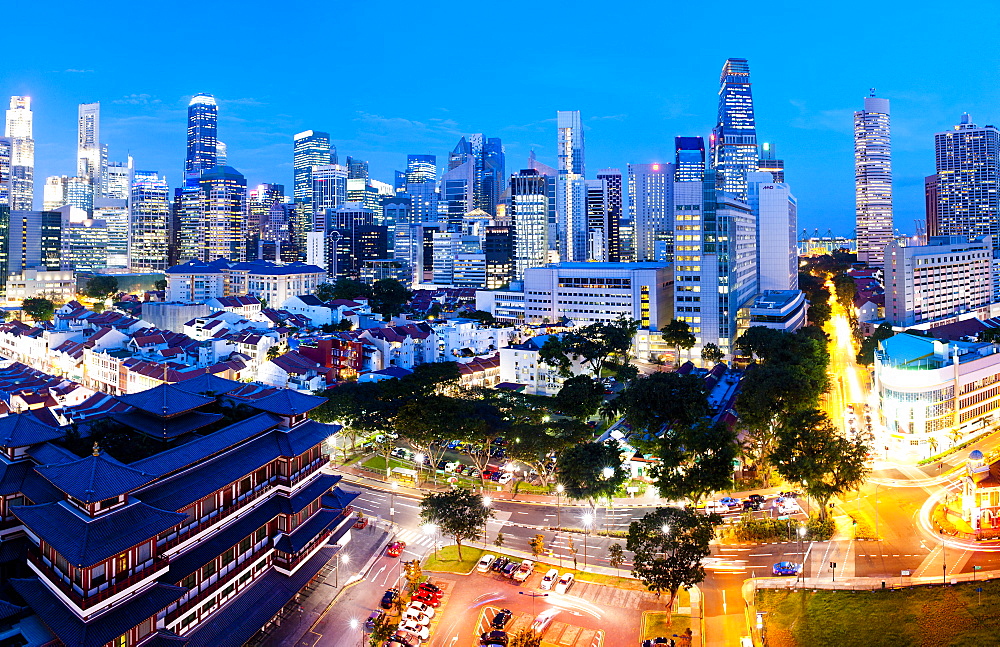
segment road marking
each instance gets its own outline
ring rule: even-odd
[[[775,554],[771,553],[766,553],[762,554],[751,554],[747,555],[750,557],[767,556],[772,556]]]
[[[722,589],[722,590],[723,605],[722,603],[724,615],[725,614],[727,613],[727,606],[726,593],[725,589]]]

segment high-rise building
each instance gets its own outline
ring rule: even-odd
[[[365,180],[369,179],[369,165],[368,161],[360,160],[349,155],[346,160],[346,166],[348,170],[348,179],[360,179]]]
[[[228,166],[228,147],[224,142],[217,140],[216,145],[216,166]]]
[[[126,163],[110,163],[105,167],[102,177],[102,189],[103,197],[110,199],[123,200],[127,200],[131,191],[133,167],[133,162],[130,155]]]
[[[204,247],[203,232],[203,193],[200,185],[191,186],[185,185],[175,189],[169,231],[169,248],[168,267],[192,260],[203,261],[204,257],[203,251]]]
[[[293,236],[304,249],[304,237],[307,232],[312,231],[312,227],[313,167],[335,164],[331,157],[330,135],[324,132],[308,130],[294,135],[293,166],[293,195],[296,206],[295,214],[296,221],[293,225]]]
[[[202,173],[200,181],[203,197],[202,220],[202,236],[203,246],[201,259],[207,262],[220,258],[238,262],[246,260],[246,178],[230,166],[217,166]]]
[[[548,223],[549,203],[551,197],[550,186],[554,179],[540,174],[536,169],[524,169],[510,177],[508,217],[512,223],[514,231],[514,280],[522,280],[526,269],[543,265],[547,262],[549,247]]]
[[[608,252],[608,233],[610,229],[610,208],[607,182],[603,179],[585,180],[588,249],[587,256],[590,261],[607,262]]]
[[[721,72],[717,122],[711,136],[712,165],[719,188],[743,201],[747,199],[747,174],[758,170],[758,149],[748,60],[740,58],[729,58],[725,63]]]
[[[675,170],[675,164],[629,164],[628,171],[629,214],[634,226],[635,256],[637,261],[652,261],[667,262],[671,260],[674,234],[673,215],[673,193]]]
[[[963,114],[960,123],[951,130],[935,135],[936,170],[938,179],[937,212],[939,233],[943,236],[965,236],[970,239],[989,235],[996,250],[1000,237],[1000,130],[990,125],[980,127],[973,123],[968,114]]]
[[[200,174],[217,166],[217,149],[218,145],[217,134],[218,108],[216,101],[211,94],[199,94],[193,96],[188,105],[187,150],[185,165],[185,172],[189,179],[187,183],[191,185],[197,185]]]
[[[10,211],[4,206],[0,206],[0,286],[5,290],[8,277],[13,274],[20,274],[29,269],[39,269],[55,271],[62,269],[62,214],[58,212],[39,211]]]
[[[702,181],[705,173],[705,148],[704,137],[675,137],[675,172],[674,181]]]
[[[96,197],[94,201],[92,220],[97,223],[103,222],[106,229],[107,242],[105,262],[107,267],[120,268],[129,268],[130,222],[128,200]]]
[[[275,202],[262,218],[259,226],[260,230],[258,245],[255,256],[256,259],[272,261],[282,263],[290,263],[300,260],[300,251],[292,244],[291,237],[292,224],[294,220],[296,206],[285,202]]]
[[[11,175],[11,165],[12,143],[10,138],[6,137],[0,137],[0,205],[10,205]]]
[[[758,162],[758,171],[771,173],[774,183],[784,183],[784,160],[776,158],[775,146],[765,141],[761,146],[760,156]]]
[[[30,211],[33,207],[34,193],[33,175],[34,169],[34,155],[33,122],[29,96],[11,96],[10,107],[6,112],[5,127],[5,136],[11,140],[10,183],[10,202],[11,210]]]
[[[556,197],[558,250],[560,260],[564,262],[581,261],[587,260],[588,245],[587,226],[587,214],[584,155],[584,135],[580,111],[557,111],[557,149],[558,153]]]
[[[88,180],[95,185],[95,192],[98,197],[102,197],[103,170],[107,163],[106,152],[100,141],[100,103],[79,104],[78,111],[77,171],[77,176]]]
[[[299,224],[303,227],[307,224],[302,216],[297,216],[296,228],[293,232],[293,242],[304,246],[308,232],[323,232],[329,229],[325,219],[328,211],[339,207],[347,202],[347,191],[348,171],[346,167],[335,164],[312,166],[311,174],[312,182],[312,193],[308,205],[311,212],[307,229],[300,229]]]
[[[95,185],[91,183],[90,179],[81,177],[55,176],[49,176],[43,186],[43,211],[53,211],[65,205],[71,205],[88,213],[92,213],[95,196]]]
[[[872,96],[865,97],[863,110],[854,113],[856,225],[858,260],[873,265],[881,265],[885,248],[893,238],[893,214],[892,191],[890,115],[889,100],[875,97],[873,89]]]
[[[105,220],[94,220],[89,213],[72,205],[67,205],[54,210],[61,214],[61,263],[63,268],[77,272],[101,272],[108,267],[109,231]]]
[[[939,184],[939,179],[937,173],[924,178],[925,201],[925,232],[926,236],[939,236],[938,200]]]
[[[616,168],[598,170],[597,179],[605,182],[606,190],[608,215],[607,215],[606,256],[608,262],[617,262],[621,261],[622,243],[620,231],[620,224],[623,214],[623,179],[621,171]]]
[[[272,207],[276,204],[285,202],[284,185],[267,183],[262,183],[247,193],[247,216],[245,233],[247,245],[247,259],[258,259],[257,254],[261,237],[262,225],[270,220]]]
[[[505,152],[500,138],[485,138],[481,132],[461,138],[449,156],[449,171],[446,177],[459,177],[464,181],[466,174],[471,174],[472,182],[470,187],[467,207],[463,213],[479,208],[492,216],[496,213],[496,206],[505,187]],[[455,224],[460,221],[458,216],[449,215],[449,222]],[[448,214],[457,213],[457,208],[449,207]],[[442,195],[446,192],[442,181]],[[457,169],[462,169],[455,174],[450,173]]]
[[[130,233],[129,256],[129,266],[132,272],[164,272],[168,267],[168,222],[170,218],[170,208],[169,189],[166,179],[159,176],[157,172],[136,170],[133,175],[129,203]]]
[[[443,174],[440,184],[439,203],[439,220],[443,220],[451,232],[460,230],[465,214],[475,209],[475,187],[476,165],[474,157],[465,154],[459,155],[455,151],[464,150],[467,143],[464,136],[452,154],[449,163],[449,170]]]
[[[760,171],[748,174],[748,201],[753,213],[757,229],[756,243],[757,247],[757,279],[759,292],[798,290],[797,202],[787,184],[775,182],[771,172]]]
[[[405,176],[405,180],[407,184],[431,182],[436,181],[437,172],[436,159],[436,155],[408,155]]]
[[[511,222],[506,219],[493,221],[485,227],[482,237],[482,247],[486,264],[485,289],[490,290],[499,289],[509,284],[514,279],[514,228]]]

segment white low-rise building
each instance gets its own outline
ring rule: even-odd
[[[541,360],[538,353],[552,335],[541,335],[532,338],[523,343],[507,346],[499,350],[500,365],[499,382],[524,386],[523,393],[552,396],[558,393],[567,377],[561,374],[558,368]],[[586,365],[575,360],[570,367],[570,375],[590,374],[591,372]]]
[[[805,325],[807,312],[807,304],[804,293],[798,290],[767,290],[756,297],[749,310],[749,326],[759,326],[789,332],[794,332]]]

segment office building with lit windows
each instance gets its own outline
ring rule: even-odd
[[[669,262],[672,257],[673,223],[672,218],[672,200],[675,170],[675,164],[629,164],[628,173],[629,215],[634,227],[634,250],[636,261],[650,261]]]
[[[885,247],[893,240],[893,217],[891,151],[890,108],[888,100],[871,96],[864,99],[864,110],[854,112],[856,227],[858,260],[873,266],[883,263]]]
[[[188,110],[187,150],[185,161],[185,173],[190,183],[197,184],[197,179],[203,172],[213,168],[217,165],[218,142],[217,137],[218,107],[216,101],[211,94],[199,94],[192,97],[189,103]]]
[[[549,223],[548,219],[551,195],[550,185],[555,179],[544,175],[533,169],[524,169],[510,177],[507,216],[513,227],[513,248],[514,280],[522,280],[527,269],[546,264],[549,250]]]
[[[34,201],[34,159],[33,116],[30,97],[22,96],[12,96],[5,117],[5,127],[4,136],[10,140],[11,146],[10,161],[9,198],[11,210],[29,211],[33,209]]]
[[[623,214],[623,179],[621,171],[617,168],[601,169],[597,172],[596,179],[604,181],[605,185],[607,216],[606,245],[606,262],[620,262],[622,253],[622,238],[620,230],[620,225]]]
[[[169,235],[168,226],[170,211],[169,188],[165,177],[160,177],[156,171],[145,171],[135,170],[133,177],[129,206],[130,222],[130,269],[134,272],[164,272],[168,266],[168,249]]]
[[[773,173],[762,171],[748,174],[748,202],[753,212],[757,228],[757,269],[758,291],[785,291],[798,289],[797,202],[788,185],[774,181]]]
[[[565,262],[588,260],[588,234],[587,189],[585,178],[584,145],[584,135],[580,111],[557,111],[557,144],[558,158],[556,184],[557,239],[559,259]]]
[[[309,130],[293,135],[293,198],[296,206],[293,227],[293,239],[304,249],[306,233],[313,230],[312,225],[314,182],[313,171],[314,167],[327,166],[336,163],[336,149],[331,145],[329,133]]]
[[[0,205],[10,206],[11,176],[11,165],[12,143],[10,138],[4,137],[0,137]]]
[[[758,152],[755,121],[748,60],[740,58],[730,58],[725,63],[721,72],[717,122],[710,138],[712,166],[719,189],[732,195],[744,202],[747,198],[747,173],[758,171]]]
[[[88,180],[95,186],[95,193],[97,197],[104,197],[104,170],[107,165],[107,149],[100,143],[100,103],[95,103],[79,104],[78,111],[77,167],[77,176]]]
[[[206,262],[220,258],[235,261],[246,261],[246,218],[247,202],[246,178],[230,166],[212,168],[203,172],[200,179],[200,184],[203,197],[201,235],[203,245],[200,258]]]

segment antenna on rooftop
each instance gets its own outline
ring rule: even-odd
[[[873,97],[873,99],[876,95],[876,88],[872,87],[871,89],[870,87],[870,97]]]

